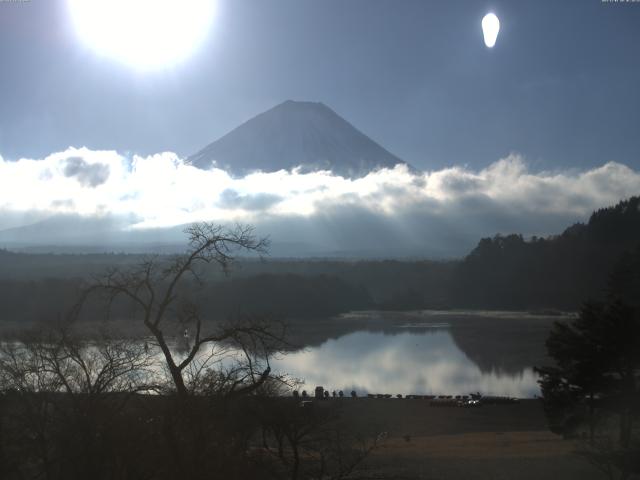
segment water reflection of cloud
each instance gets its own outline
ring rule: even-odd
[[[404,332],[394,335],[361,331],[349,334],[337,339],[331,339],[319,346],[291,353],[276,360],[273,364],[275,369],[305,380],[305,388],[310,389],[319,384],[329,389],[349,391],[355,386],[359,393],[424,394],[464,394],[477,391],[487,394],[531,397],[538,392],[537,377],[531,368],[514,375],[498,371],[482,372],[456,345],[448,331],[437,330],[422,332]]]

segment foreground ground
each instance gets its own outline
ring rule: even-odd
[[[488,405],[475,408],[431,407],[426,400],[400,399],[359,399],[344,401],[345,414],[351,418],[355,427],[372,427],[384,433],[386,438],[368,459],[361,469],[361,476],[368,478],[473,480],[488,479],[599,479],[606,478],[574,451],[580,447],[579,442],[566,440],[548,431],[541,405],[538,400],[525,400],[513,405]]]

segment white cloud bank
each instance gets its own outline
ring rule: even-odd
[[[223,222],[240,221],[256,224],[260,233],[271,235],[278,255],[287,254],[287,248],[303,248],[307,254],[336,252],[399,256],[406,255],[461,255],[481,237],[500,232],[521,232],[527,235],[557,233],[573,222],[584,219],[594,209],[613,204],[621,199],[640,193],[640,172],[614,162],[586,171],[531,172],[522,158],[516,154],[500,160],[479,171],[458,167],[416,174],[402,166],[372,173],[361,179],[347,179],[328,172],[307,173],[291,172],[255,173],[242,178],[233,178],[220,169],[201,170],[187,164],[173,153],[128,158],[115,152],[71,148],[39,160],[0,161],[0,230],[14,229],[0,233],[0,238],[35,242],[28,229],[17,229],[49,218],[44,236],[40,230],[37,240],[45,244],[85,238],[93,228],[105,242],[104,233],[133,235],[154,229],[173,227],[200,220]],[[84,226],[73,232],[74,219]]]

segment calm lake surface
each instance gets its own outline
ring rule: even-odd
[[[270,359],[272,372],[287,374],[303,383],[297,388],[312,395],[316,386],[322,386],[331,392],[342,390],[347,397],[353,389],[361,396],[368,394],[403,394],[463,395],[478,392],[487,395],[499,395],[529,398],[540,393],[533,365],[544,365],[546,360],[544,344],[551,326],[558,318],[512,312],[441,312],[431,311],[409,312],[355,312],[324,321],[311,321],[297,324],[297,344],[308,346]],[[147,338],[151,354],[157,356],[158,371],[163,368],[162,355],[151,338]],[[177,346],[184,342],[179,336],[173,344],[177,360],[187,352]],[[228,353],[233,363],[234,350],[214,345],[213,350],[219,349]],[[211,352],[203,348],[197,358],[207,358]],[[227,361],[224,352],[219,359],[223,368]]]
[[[360,395],[368,393],[411,394],[465,394],[478,391],[486,395],[507,395],[521,398],[532,397],[539,393],[537,377],[532,368],[526,368],[517,373],[502,371],[498,368],[490,371],[482,370],[458,347],[449,331],[441,325],[436,328],[426,329],[398,328],[395,333],[363,331],[349,333],[336,339],[330,339],[319,345],[285,355],[272,362],[275,371],[285,372],[304,381],[304,387],[311,395],[315,386],[320,385],[329,390],[343,390],[347,396],[352,389]]]

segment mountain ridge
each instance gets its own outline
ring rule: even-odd
[[[189,157],[187,161],[198,168],[207,169],[213,165],[226,170],[237,177],[256,171],[270,172],[284,169],[289,170],[299,167],[303,173],[322,170],[330,170],[336,174],[352,178],[364,176],[370,172],[382,168],[393,168],[396,164],[407,164],[370,138],[322,102],[315,102],[287,100],[248,120],[220,138]]]

